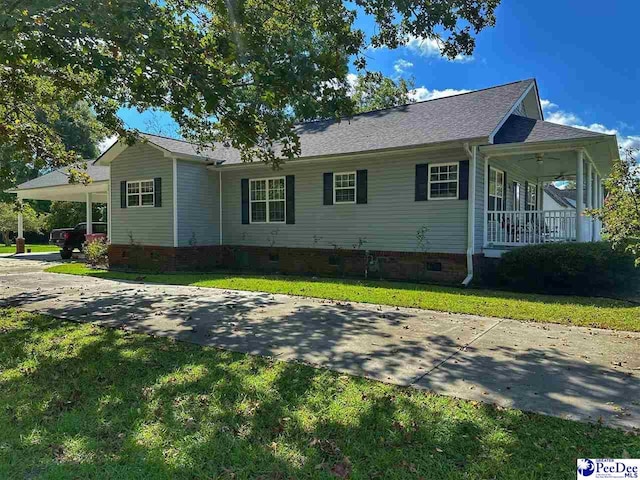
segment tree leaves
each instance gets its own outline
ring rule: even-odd
[[[58,2],[39,0],[15,2],[5,7],[0,15],[0,87],[5,95],[0,100],[0,114],[5,121],[0,129],[0,142],[52,164],[73,162],[78,156],[66,150],[50,125],[32,115],[61,98],[87,101],[108,131],[126,136],[129,132],[117,115],[119,107],[166,110],[177,123],[183,136],[200,144],[225,142],[240,150],[243,160],[276,163],[300,154],[300,144],[294,129],[295,121],[349,116],[356,111],[347,79],[350,64],[362,72],[366,69],[365,49],[369,46],[396,48],[412,36],[442,38],[442,54],[452,57],[473,52],[473,34],[495,23],[494,11],[500,0],[391,0],[355,0],[356,9],[341,0],[231,0],[223,2],[188,0],[127,0]],[[355,24],[357,17],[369,14],[377,24],[377,32],[369,39]]]

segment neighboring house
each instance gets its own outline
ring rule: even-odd
[[[526,80],[454,96],[361,114],[341,121],[317,121],[298,125],[302,155],[276,170],[259,163],[243,163],[237,151],[223,146],[202,150],[187,142],[146,134],[132,147],[118,142],[96,160],[97,165],[110,166],[110,264],[127,264],[142,258],[160,268],[250,267],[291,273],[348,274],[467,283],[486,256],[497,256],[508,247],[551,241],[591,241],[599,238],[599,225],[571,210],[543,211],[540,198],[543,182],[574,178],[588,190],[587,201],[576,206],[579,212],[602,201],[601,179],[607,175],[618,152],[616,137],[544,122],[536,80]],[[19,187],[16,191],[24,199],[30,194]]]
[[[550,183],[544,187],[543,202],[543,210],[561,210],[570,209],[575,210],[576,206],[576,189],[560,189]]]

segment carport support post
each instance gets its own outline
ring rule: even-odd
[[[584,242],[584,230],[583,226],[584,222],[584,150],[578,150],[576,155],[577,159],[576,168],[576,242]]]
[[[92,225],[93,221],[92,214],[92,193],[87,192],[89,193],[86,193],[86,234],[88,235],[93,233],[92,230]]]
[[[24,227],[23,214],[21,210],[17,213],[17,219],[18,223],[17,227],[16,250],[16,254],[25,253]]]
[[[593,171],[592,166],[590,160],[587,164],[587,174],[586,197],[586,209],[593,209],[592,197],[593,185]],[[586,241],[593,241],[592,233],[593,229],[592,225],[593,221],[590,215],[586,220],[587,225],[587,230]]]

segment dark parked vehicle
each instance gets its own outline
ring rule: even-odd
[[[76,249],[82,251],[85,243],[86,227],[86,222],[77,224],[74,228],[67,228],[55,229],[51,231],[49,243],[57,246],[61,248],[60,254],[63,259],[67,259],[71,258],[73,250]],[[107,224],[103,222],[96,222],[92,224],[93,226],[93,233],[98,233],[107,234]]]

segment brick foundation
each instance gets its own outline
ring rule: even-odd
[[[168,271],[211,271],[217,269],[240,270],[289,274],[331,276],[336,277],[365,277],[375,279],[404,280],[453,284],[459,284],[466,276],[466,256],[462,254],[430,253],[383,251],[346,250],[269,247],[229,246],[168,247],[133,245],[109,245],[109,261],[111,266],[139,270]]]

